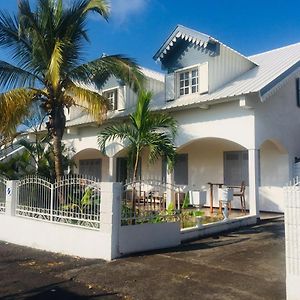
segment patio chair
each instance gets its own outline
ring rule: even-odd
[[[233,197],[239,197],[241,202],[241,213],[242,211],[245,215],[246,213],[246,209],[245,194],[245,190],[246,188],[245,183],[246,182],[242,181],[241,186],[230,186],[233,188],[239,188],[239,191],[234,191]],[[230,205],[230,212],[231,210],[231,203]]]

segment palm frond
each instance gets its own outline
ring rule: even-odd
[[[132,59],[124,57],[120,55],[115,55],[113,56],[108,56],[97,59],[73,69],[68,75],[72,79],[79,82],[81,81],[96,85],[97,87],[101,88],[106,81],[110,76],[114,76],[119,79],[120,79],[126,84],[133,88],[134,91],[140,91],[143,86],[145,78],[143,74],[137,64]]]
[[[89,90],[83,87],[76,85],[72,82],[69,82],[67,86],[66,87],[66,94],[74,99],[75,104],[79,105],[86,109],[89,114],[99,123],[101,123],[109,106],[108,100],[106,98],[99,94],[95,92]]]
[[[119,123],[112,125],[105,128],[99,133],[98,138],[98,144],[99,146],[101,151],[105,154],[105,148],[107,143],[116,139],[117,139],[121,142],[123,142],[127,139],[130,140],[131,144],[135,144],[136,139],[136,135],[134,131],[130,125],[125,123]]]
[[[170,138],[168,134],[164,133],[158,133],[154,132],[156,133],[150,133],[147,137],[147,145],[149,148],[149,159],[150,163],[152,163],[156,161],[159,157],[164,157],[167,159],[168,165],[170,169],[172,168],[175,160],[176,152],[176,151],[173,140]]]
[[[60,81],[61,70],[61,66],[63,63],[63,44],[64,43],[59,40],[55,41],[55,45],[51,56],[50,63],[47,76],[53,87],[56,89]]]
[[[24,89],[15,89],[5,93],[0,94],[0,117],[1,121],[0,128],[0,133],[5,136],[8,136],[16,131],[17,126],[23,121],[30,112],[30,105],[35,99],[37,92],[35,91]]]
[[[30,42],[27,37],[20,36],[19,31],[19,26],[17,18],[8,14],[4,12],[0,12],[0,46],[7,48],[12,51],[12,59],[17,61],[17,65],[22,67],[30,65],[32,50],[32,46]]]
[[[13,65],[4,61],[0,61],[0,85],[4,88],[11,88],[28,87],[32,87],[36,85],[36,82],[41,82],[41,79],[37,76],[28,71]]]
[[[139,95],[137,103],[135,112],[130,116],[132,122],[137,129],[143,130],[142,126],[143,127],[145,127],[146,123],[149,118],[150,113],[149,106],[152,95],[150,92],[142,91],[141,91]]]
[[[110,11],[110,7],[107,2],[108,1],[102,0],[90,0],[88,1],[83,1],[87,3],[86,4],[83,10],[83,14],[85,14],[89,12],[95,12],[101,15],[104,19],[108,20],[109,15]]]
[[[38,17],[41,16],[37,13],[32,12],[29,1],[27,0],[20,0],[18,4],[19,14],[19,35],[22,37],[30,36],[32,44],[33,50],[35,52],[35,56],[38,55],[40,60],[40,64],[45,68],[47,64],[47,59],[50,55],[49,56],[49,51],[51,51],[51,47],[49,50],[45,43],[46,40],[44,35],[44,31],[41,24],[44,20]],[[45,8],[45,1],[39,1],[41,6],[42,4]],[[51,28],[48,27],[48,33]],[[42,9],[39,10],[42,12]]]
[[[152,113],[150,117],[147,121],[147,125],[154,131],[157,131],[166,130],[171,133],[172,138],[174,139],[176,135],[177,131],[177,127],[178,123],[177,122],[172,116],[162,113]]]

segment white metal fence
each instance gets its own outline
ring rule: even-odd
[[[26,217],[55,222],[68,224],[96,229],[100,227],[100,208],[101,194],[100,183],[93,178],[89,178],[85,176],[77,175],[73,175],[64,177],[52,183],[46,179],[34,176],[26,177],[18,182],[17,189],[18,197],[16,209],[16,215]]]
[[[1,176],[0,177],[0,213],[5,213],[6,199],[6,187],[7,179],[5,177]]]
[[[285,230],[286,252],[286,274],[287,280],[286,284],[287,288],[287,300],[294,300],[299,299],[300,292],[300,288],[299,284],[300,280],[300,182],[298,177],[292,181],[288,187],[285,187],[286,204],[285,213]]]
[[[183,200],[184,193],[181,193],[179,187],[166,183],[155,180],[143,180],[141,181],[132,182],[124,184],[124,190],[122,199],[121,216],[121,225],[129,225],[145,223],[155,223],[175,221],[179,220],[179,210]],[[173,203],[173,205],[168,204],[167,198],[169,198],[169,203]]]

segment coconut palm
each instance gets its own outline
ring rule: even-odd
[[[132,87],[136,91],[140,88],[143,77],[138,67],[134,61],[126,57],[119,55],[101,57],[89,62],[84,62],[82,50],[88,38],[86,26],[87,18],[90,12],[96,13],[107,20],[109,15],[109,7],[106,0],[73,0],[70,6],[64,8],[62,0],[37,0],[36,7],[33,11],[28,0],[18,0],[18,15],[10,15],[4,12],[0,12],[0,47],[6,47],[10,52],[13,63],[0,61],[0,86],[5,92],[0,95],[0,135],[5,136],[15,133],[19,124],[23,122],[30,113],[32,104],[36,102],[39,103],[47,121],[47,128],[52,141],[55,160],[55,171],[58,178],[63,175],[61,143],[66,123],[65,110],[74,105],[78,105],[85,109],[94,117],[95,121],[102,122],[109,104],[107,99],[95,91],[111,76],[115,76]]]
[[[135,112],[129,116],[129,121],[124,123],[117,123],[103,129],[98,136],[99,147],[104,154],[107,143],[116,139],[128,145],[128,156],[133,172],[132,178],[134,183],[136,181],[138,168],[139,160],[144,149],[149,148],[149,162],[153,163],[160,157],[165,157],[169,168],[172,168],[175,158],[176,152],[175,150],[174,141],[177,129],[177,122],[173,117],[167,114],[151,112],[149,107],[152,96],[150,92],[142,91],[139,95]]]

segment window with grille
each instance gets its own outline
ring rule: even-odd
[[[110,110],[117,110],[118,108],[118,91],[117,89],[113,89],[113,90],[106,91],[102,94],[108,99],[110,106]]]
[[[189,94],[198,93],[199,89],[199,83],[198,68],[193,68],[195,69],[192,69],[181,72],[178,73],[179,89],[179,96],[181,96]]]

